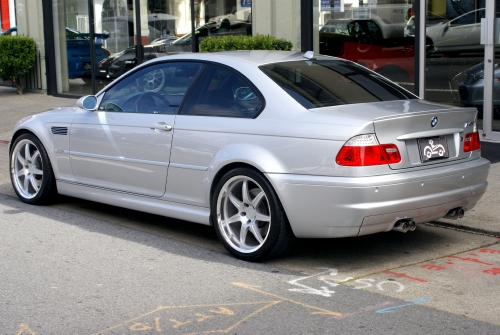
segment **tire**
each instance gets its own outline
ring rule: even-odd
[[[262,174],[247,168],[237,168],[226,173],[218,183],[214,192],[211,205],[212,221],[219,239],[226,249],[236,258],[247,261],[260,261],[282,255],[290,249],[295,239],[284,210],[277,196],[269,182]]]
[[[11,182],[16,193],[20,200],[28,204],[37,205],[49,203],[54,200],[57,194],[57,189],[52,167],[45,149],[37,137],[32,134],[27,133],[19,136],[13,143],[9,158],[9,167]]]

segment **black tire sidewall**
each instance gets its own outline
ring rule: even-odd
[[[211,200],[211,215],[212,223],[215,228],[216,233],[223,246],[234,256],[239,259],[247,261],[258,261],[266,259],[272,251],[273,247],[277,242],[279,237],[284,214],[277,196],[268,180],[261,174],[251,169],[245,168],[237,168],[226,173],[217,184]],[[263,245],[257,250],[251,253],[242,253],[232,248],[224,238],[220,229],[217,218],[217,203],[220,192],[225,183],[231,178],[236,176],[246,176],[258,183],[265,193],[267,198],[271,213],[271,223],[268,235]]]

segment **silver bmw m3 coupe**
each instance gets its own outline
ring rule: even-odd
[[[474,206],[485,192],[490,162],[481,157],[475,109],[452,107],[423,100],[381,76],[349,61],[314,54],[274,51],[237,51],[224,53],[200,53],[163,57],[144,63],[118,78],[96,95],[81,98],[75,106],[62,108],[24,118],[17,122],[10,144],[10,173],[14,189],[21,200],[30,204],[48,203],[60,194],[214,226],[220,241],[231,254],[243,260],[256,261],[278,256],[288,250],[296,238],[333,238],[357,236],[393,230],[405,232],[420,224],[445,217],[460,217]]]

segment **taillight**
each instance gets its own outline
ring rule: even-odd
[[[465,135],[464,140],[464,152],[469,152],[474,151],[480,149],[480,145],[479,134],[476,130],[475,132],[469,133]]]
[[[368,166],[388,164],[395,164],[401,162],[401,157],[397,146],[393,144],[379,144],[374,133],[363,135],[355,136],[345,143],[337,155],[336,160],[337,164],[345,166]]]

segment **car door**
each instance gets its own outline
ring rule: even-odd
[[[192,62],[165,62],[142,68],[121,80],[106,91],[97,110],[81,112],[74,119],[70,132],[70,159],[75,182],[84,185],[145,196],[158,197],[164,194],[167,175],[175,116],[187,90],[203,64]]]
[[[438,46],[444,50],[460,52],[461,51],[465,51],[473,49],[481,49],[480,40],[480,19],[484,17],[485,13],[483,8],[478,10],[472,11],[457,18],[444,25],[438,41]]]
[[[210,185],[206,175],[208,170],[220,150],[230,145],[235,145],[248,135],[240,134],[251,125],[254,117],[261,111],[264,105],[264,99],[255,87],[245,78],[231,69],[220,65],[206,64],[190,90],[176,118],[176,125],[172,145],[171,163],[169,169],[166,192],[163,198],[169,201],[204,207],[208,207],[207,196]]]

